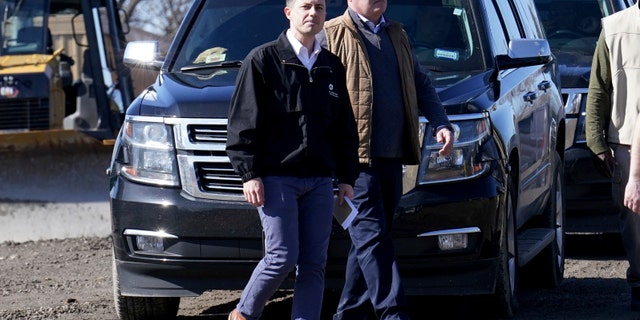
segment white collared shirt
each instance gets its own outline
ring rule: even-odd
[[[360,14],[358,13],[359,18],[370,28],[373,33],[377,34],[386,21],[384,16],[381,16],[380,22],[377,25]]]
[[[320,42],[316,39],[314,42],[314,50],[310,55],[306,47],[303,46],[302,43],[295,38],[290,28],[286,33],[287,38],[292,46],[296,55],[306,68],[310,71],[316,61],[319,54],[321,50]]]

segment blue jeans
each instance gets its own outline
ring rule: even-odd
[[[356,320],[367,319],[372,306],[378,319],[408,319],[407,303],[401,283],[389,228],[402,191],[402,166],[399,161],[374,159],[371,166],[363,166],[354,187],[354,196],[353,203],[358,209],[358,215],[348,229],[352,242],[347,262],[345,283],[334,320]]]
[[[262,177],[265,193],[265,204],[259,211],[265,239],[265,255],[256,267],[243,292],[237,307],[240,313],[248,319],[258,319],[261,315],[265,305],[291,271],[296,268],[296,274],[291,319],[316,320],[320,318],[324,288],[324,272],[330,235],[332,229],[333,209],[333,185],[330,177],[310,178],[302,178],[283,176]]]

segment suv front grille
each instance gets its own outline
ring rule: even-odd
[[[206,192],[229,193],[237,193],[238,191],[242,192],[242,183],[240,177],[235,172],[229,163],[217,163],[199,162],[195,164],[196,174],[198,178],[200,189]]]
[[[174,125],[175,142],[182,187],[183,191],[194,197],[218,200],[227,200],[244,201],[242,189],[242,181],[233,169],[225,151],[227,136],[227,119],[169,119],[168,123]]]
[[[220,125],[212,124],[210,125],[188,125],[188,133],[190,141],[197,143],[219,143],[226,144],[227,134],[226,125]]]

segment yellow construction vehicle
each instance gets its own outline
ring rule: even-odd
[[[101,143],[106,145],[117,135],[124,112],[124,107],[129,105],[133,97],[133,85],[129,70],[122,63],[122,53],[125,43],[124,30],[129,30],[115,0],[0,0],[0,23],[2,42],[0,49],[0,152],[68,145]]]

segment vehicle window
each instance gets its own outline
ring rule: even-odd
[[[538,18],[535,5],[532,1],[528,0],[518,0],[513,2],[521,18],[520,20],[522,23],[526,37],[529,38],[544,39],[544,33],[542,27],[539,22]]]
[[[477,37],[476,24],[467,1],[438,1],[413,1],[395,2],[387,9],[387,16],[392,19],[403,22],[406,31],[412,42],[413,48],[419,62],[423,65],[432,70],[436,69],[440,72],[449,72],[475,70],[480,70],[484,69],[480,44]]]
[[[603,16],[607,16],[615,12],[613,8],[611,6],[608,0],[600,0],[599,2],[601,9],[602,7]]]
[[[242,61],[253,48],[270,41],[274,40],[289,26],[289,22],[284,15],[283,10],[285,2],[277,0],[218,0],[206,2],[191,25],[184,43],[179,47],[170,71],[195,86],[213,85],[220,86],[229,86],[234,84],[237,73],[237,64],[232,63]],[[344,12],[346,4],[331,5],[327,4],[327,16],[332,18]],[[215,67],[225,62],[230,63],[232,67]]]
[[[189,27],[188,35],[177,50],[170,67],[171,73],[196,86],[214,85],[219,86],[234,85],[237,72],[237,61],[242,61],[253,48],[275,39],[288,27],[289,23],[283,13],[284,2],[280,0],[219,0],[206,2]],[[399,0],[389,3],[386,15],[389,19],[401,22],[406,30],[420,64],[433,73],[466,73],[465,77],[472,72],[480,72],[485,69],[482,47],[478,38],[478,27],[468,0]],[[343,14],[347,8],[345,0],[329,0],[327,4],[327,20]],[[463,77],[448,77],[450,82],[459,80]],[[236,66],[230,68],[227,64]]]
[[[259,45],[276,38],[284,29],[286,25],[286,19],[282,13],[283,4],[278,5],[246,6],[240,3],[225,5],[226,6],[209,5],[200,13],[196,22],[189,32],[190,36],[180,52],[178,67],[188,64],[203,64],[234,60],[242,60],[251,49]],[[264,23],[268,20],[272,23]]]
[[[549,44],[551,48],[555,53],[563,64],[572,65],[589,65],[594,51],[601,28],[600,20],[605,14],[604,9],[606,6],[601,7],[597,1],[589,0],[535,0],[535,4],[537,8],[540,19],[542,21]]]
[[[628,7],[632,6],[637,3],[637,0],[627,0]]]
[[[508,36],[508,40],[522,38],[516,17],[515,17],[510,4],[508,0],[495,0],[496,3],[500,11],[500,15],[501,15],[506,27],[506,29]]]
[[[491,3],[486,3],[487,9],[487,27],[491,30],[488,34],[492,39],[493,51],[497,54],[507,54],[508,50],[508,41],[505,32],[502,27],[502,23],[498,14],[495,6]]]
[[[3,13],[0,17],[0,23],[2,26],[2,46],[0,54],[8,54],[43,53],[50,48],[51,38],[47,28],[44,27],[46,22],[44,15],[46,3],[41,1],[33,1],[23,3],[19,1],[0,1],[0,9]]]

